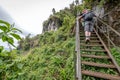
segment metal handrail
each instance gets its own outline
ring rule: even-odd
[[[101,22],[103,24],[107,26],[107,28],[114,32],[114,33],[120,37],[120,33],[114,29],[109,25],[105,22],[99,18],[96,19]],[[110,39],[109,34],[107,37],[107,35],[103,33],[103,34],[108,40],[117,50],[118,51],[120,52],[119,48],[116,46],[114,42]],[[99,30],[101,28],[97,26],[99,25],[96,25]],[[108,33],[110,32],[108,31],[107,31]],[[108,45],[108,47],[109,47],[109,46]]]
[[[111,60],[116,67],[119,73],[120,73],[120,68],[115,59],[111,53],[110,50],[108,50],[107,46],[105,44],[102,39],[99,35],[97,31],[96,33],[96,30],[94,30],[99,39],[104,47],[108,54],[111,59]]]
[[[109,25],[99,18],[96,18],[105,25],[114,32],[119,36],[120,36],[120,33],[118,32]]]
[[[79,28],[79,19],[77,17],[76,22],[76,51],[75,49],[76,53],[76,80],[82,80],[81,67],[81,62],[80,49],[80,40],[79,33],[80,35]]]
[[[120,52],[120,50],[114,43],[110,38],[109,40],[109,38],[106,34],[102,34],[107,38],[108,38],[108,39],[113,46]],[[97,24],[96,26],[99,30],[100,28],[100,26],[99,28]]]

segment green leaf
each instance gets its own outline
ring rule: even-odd
[[[18,40],[22,38],[17,34],[11,33],[12,36]]]
[[[7,41],[9,42],[7,43],[13,44],[14,42],[13,38],[11,37],[9,37]]]
[[[7,31],[7,27],[5,26],[0,26],[0,29],[5,32]]]
[[[4,33],[2,31],[0,34],[0,39],[1,39]]]
[[[0,46],[0,53],[3,51],[4,47],[2,46]]]
[[[22,63],[18,63],[17,65],[18,69],[22,69],[23,68],[23,64]]]
[[[10,67],[15,65],[15,62],[13,62],[11,63],[6,65],[6,68],[10,68]]]
[[[1,20],[0,20],[0,23],[5,24],[9,29],[10,25],[8,22]]]
[[[0,66],[3,65],[3,62],[0,58]]]
[[[8,40],[8,37],[4,35],[2,37],[2,41],[4,42]]]
[[[14,46],[14,41],[12,37],[9,37],[7,41],[8,43],[12,45],[12,46],[16,48],[15,44]]]
[[[25,74],[25,72],[20,72],[22,73],[17,73],[19,76]]]
[[[14,44],[10,44],[14,47],[17,48]]]
[[[18,32],[22,33],[22,31],[16,28],[12,28],[13,31],[20,31]]]
[[[9,55],[5,53],[1,53],[0,56],[7,56]]]

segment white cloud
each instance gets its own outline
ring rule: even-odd
[[[59,10],[69,6],[69,4],[73,2],[73,0],[0,0],[1,3],[0,4],[1,6],[7,10],[7,11],[13,18],[14,19],[21,25],[21,29],[22,28],[32,33],[33,33],[37,34],[42,32],[42,22],[47,19],[52,12],[52,8],[55,8],[57,12],[58,10],[59,12]]]

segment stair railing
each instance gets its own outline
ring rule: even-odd
[[[76,75],[75,76],[76,80],[82,80],[81,67],[81,62],[80,49],[80,37],[79,24],[79,19],[77,17],[76,22],[76,46],[75,50],[76,52],[75,56],[76,58],[75,67],[76,71],[75,69]]]
[[[120,53],[120,48],[112,41],[111,36],[111,32],[115,34],[113,35],[118,35],[116,36],[120,37],[120,33],[114,29],[109,25],[105,22],[99,18],[97,18],[97,22],[95,23],[96,27],[95,28],[97,32],[100,36],[103,36],[100,38],[105,37],[103,39],[105,43],[105,40],[107,40],[107,46],[109,50],[110,52],[112,47],[113,49],[113,47]],[[120,67],[116,62],[114,57],[109,53],[110,57],[111,57],[113,62],[116,66],[120,74]],[[106,28],[105,32],[104,30],[103,32],[103,28],[99,26],[98,25],[98,20],[100,24],[101,22],[103,24],[102,27],[104,24],[104,28]],[[111,53],[112,53],[112,52],[111,51]],[[120,54],[119,54],[119,55],[120,55]]]
[[[98,26],[98,24],[96,24],[97,28],[97,32],[98,30],[100,34],[103,34],[101,35],[106,37],[104,38],[106,38],[108,43],[107,44],[107,45],[110,51],[111,47],[117,48],[116,49],[120,54],[120,50],[119,46],[118,46],[113,42],[115,41],[112,41],[111,37],[112,39],[111,32],[113,36],[113,34],[120,38],[120,33],[109,25],[105,22],[99,18],[97,18],[97,21],[100,21],[98,22],[104,24],[101,26],[105,26],[103,27]],[[104,27],[104,32],[103,30]],[[118,39],[118,41],[119,41],[119,40]]]

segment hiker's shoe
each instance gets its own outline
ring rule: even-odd
[[[91,41],[89,39],[86,39],[85,43],[87,44]]]

